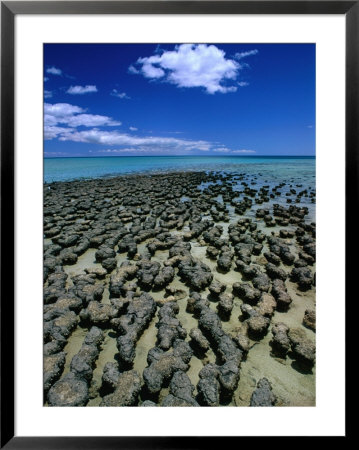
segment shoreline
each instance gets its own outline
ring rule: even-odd
[[[315,405],[315,282],[315,223],[308,218],[308,204],[315,211],[315,191],[292,183],[269,185],[257,175],[198,170],[157,173],[139,173],[79,180],[44,183],[44,326],[45,394],[49,405],[128,406],[256,406],[306,406]]]

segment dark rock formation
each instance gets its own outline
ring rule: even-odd
[[[257,386],[253,393],[251,397],[250,406],[274,406],[276,402],[276,398],[272,391],[272,387],[270,383],[267,378],[263,378],[257,382]]]

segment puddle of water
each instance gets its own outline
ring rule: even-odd
[[[138,371],[142,375],[143,371],[147,366],[147,356],[148,352],[151,348],[155,347],[157,338],[157,329],[156,324],[158,320],[157,312],[155,316],[152,320],[148,328],[144,331],[142,335],[138,341],[136,347],[136,355],[134,361],[134,369]]]
[[[186,372],[191,382],[195,387],[194,396],[198,393],[196,387],[200,378],[199,377],[199,373],[200,371],[203,367],[203,362],[195,356],[192,356],[189,365],[190,366],[188,371]]]
[[[169,251],[167,250],[157,250],[150,260],[155,261],[156,261],[162,264],[169,259]]]
[[[64,349],[66,353],[66,359],[64,369],[62,376],[66,375],[69,371],[72,358],[79,352],[83,343],[85,337],[88,330],[84,328],[78,327],[71,335],[68,339],[68,341]]]
[[[186,296],[186,297],[182,299],[177,301],[177,303],[179,307],[179,312],[177,316],[178,319],[181,323],[182,327],[186,329],[187,333],[187,340],[189,340],[189,333],[192,328],[198,328],[198,323],[197,319],[193,317],[193,315],[187,312],[186,311],[188,296]]]
[[[100,389],[102,382],[102,376],[104,367],[107,362],[116,362],[115,356],[118,352],[116,342],[116,338],[114,335],[113,331],[106,331],[105,334],[104,340],[102,344],[102,350],[100,351],[99,356],[96,362],[96,366],[93,372],[92,385]],[[101,401],[101,398],[99,396],[95,399],[90,400],[97,400]]]
[[[64,270],[70,277],[85,273],[85,268],[91,268],[102,267],[100,264],[96,262],[95,257],[96,249],[88,249],[85,253],[78,257],[78,260],[76,264],[67,266],[64,266]]]
[[[119,254],[118,252],[115,257],[117,261],[117,267],[120,267],[123,262],[128,261],[127,252],[124,253]]]
[[[110,299],[110,295],[108,287],[108,285],[106,282],[106,286],[104,290],[103,295],[101,302],[103,304],[111,304]]]

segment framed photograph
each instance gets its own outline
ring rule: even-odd
[[[103,448],[200,447],[215,439],[263,436],[347,436],[345,410],[345,297],[355,269],[348,263],[355,246],[344,248],[353,233],[354,222],[344,219],[357,203],[359,2],[236,1],[18,2],[1,2],[1,448]]]

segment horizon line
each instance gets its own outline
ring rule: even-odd
[[[118,158],[129,157],[191,157],[244,157],[248,158],[263,157],[294,157],[292,158],[299,157],[314,157],[317,155],[257,155],[251,155],[245,154],[241,155],[235,154],[237,155],[233,155],[227,154],[229,155],[96,155],[86,156],[88,155],[80,156],[44,156],[43,159],[62,159],[67,158],[65,159],[78,158],[107,158],[114,157]]]

